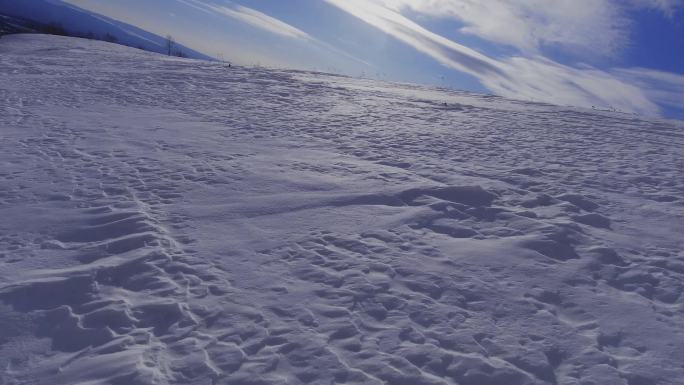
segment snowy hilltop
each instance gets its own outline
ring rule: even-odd
[[[682,385],[684,379],[684,123],[512,100],[497,97],[307,72],[232,67],[219,63],[167,57],[109,43],[44,35],[13,35],[0,38],[0,384],[127,385],[179,384],[234,385],[288,384],[497,385]]]

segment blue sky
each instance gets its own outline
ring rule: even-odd
[[[422,83],[563,105],[609,108],[651,116],[664,116],[684,119],[684,0],[295,0],[65,0],[70,3],[134,25],[160,35],[172,34],[179,42],[214,57],[220,56],[237,64],[307,69],[389,80]]]

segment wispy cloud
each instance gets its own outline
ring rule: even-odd
[[[650,116],[659,115],[661,111],[659,106],[649,96],[644,89],[609,72],[586,66],[582,68],[576,68],[561,64],[542,57],[525,57],[517,56],[500,61],[500,65],[508,76],[504,78],[485,76],[478,76],[483,85],[496,94],[509,97],[542,101],[563,105],[590,107],[612,108],[626,112],[632,112]]]
[[[684,0],[631,0],[631,5],[637,7],[646,8],[650,8],[661,12],[668,17],[673,17],[675,13],[681,9],[684,5]]]
[[[308,34],[293,26],[253,9],[242,6],[236,6],[232,8],[221,6],[208,4],[207,6],[215,11],[243,22],[250,25],[272,33],[292,38],[307,39],[311,38]]]
[[[536,53],[545,46],[556,46],[577,50],[591,42],[592,49],[603,54],[611,54],[617,51],[627,37],[626,32],[627,24],[617,8],[608,0],[490,0],[486,1],[474,0],[434,0],[430,1],[412,0],[372,0],[377,1],[398,12],[408,9],[420,13],[436,17],[454,19],[462,23],[461,32],[474,35],[487,40],[511,46],[527,53]]]
[[[344,50],[322,41],[299,29],[283,21],[251,8],[239,5],[231,1],[201,0],[175,0],[180,3],[211,16],[219,18],[228,18],[267,32],[272,36],[282,37],[292,39],[288,43],[295,49],[303,44],[316,53],[317,58],[309,58],[309,65],[317,61],[323,66],[332,64],[330,60],[320,61],[321,57],[334,57],[339,65],[349,65],[352,61],[351,67],[368,69],[375,68],[372,64],[360,59]],[[288,62],[280,60],[272,60],[268,54],[256,58],[252,57],[252,62],[263,62],[276,66]],[[240,55],[244,57],[249,50],[248,46],[240,50]],[[265,45],[276,44],[283,46],[280,41],[275,43],[268,39]],[[300,62],[296,67],[302,67]]]
[[[478,52],[429,31],[398,13],[370,1],[360,0],[326,0],[330,3],[390,35],[398,39],[420,51],[434,58],[444,65],[466,72],[499,72],[500,70],[490,58]]]
[[[670,17],[681,7],[684,0],[490,0],[486,1],[476,0],[370,0],[398,12],[409,10],[434,17],[453,19],[462,23],[461,32],[474,35],[486,40],[515,47],[522,52],[535,54],[545,47],[553,47],[576,53],[606,56],[619,54],[629,40],[631,23],[629,12],[636,8],[646,8],[659,11]]]
[[[178,0],[179,2],[209,14],[213,13],[229,17],[254,27],[280,36],[297,39],[308,40],[314,40],[311,36],[305,32],[293,26],[259,11],[244,6],[238,5],[226,6],[198,0]]]
[[[684,112],[684,75],[643,68],[631,68],[627,69],[618,69],[614,70],[614,75],[628,82],[637,86],[652,100],[659,104]]]
[[[562,105],[609,107],[624,111],[656,116],[660,111],[650,86],[633,82],[633,78],[619,75],[616,71],[602,70],[585,65],[576,68],[552,61],[536,52],[534,39],[522,44],[521,55],[504,58],[493,58],[427,30],[400,13],[401,8],[409,5],[415,10],[422,10],[429,14],[436,11],[440,4],[450,4],[453,8],[441,8],[454,12],[467,7],[484,7],[483,2],[467,0],[434,0],[430,1],[406,0],[325,0],[330,3],[437,60],[443,65],[475,76],[489,90],[500,95],[515,98],[549,102]],[[546,0],[511,0],[510,3],[520,2],[535,3],[544,9]],[[495,7],[488,16],[497,19]],[[564,0],[558,0],[553,5],[569,3]],[[504,31],[489,31],[495,36]],[[492,4],[505,3],[498,0],[492,0]],[[484,24],[477,27],[486,30]]]

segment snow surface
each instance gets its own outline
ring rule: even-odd
[[[651,121],[632,116],[521,102],[494,97],[304,72],[229,67],[216,63],[165,57],[102,42],[37,35],[17,35],[0,38],[0,384],[234,384],[256,384],[677,385],[684,384],[684,174],[684,123],[672,121]]]

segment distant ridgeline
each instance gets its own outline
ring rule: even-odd
[[[139,28],[72,5],[59,0],[34,0],[30,1],[0,0],[0,36],[8,34],[21,33],[38,33],[85,38],[106,41],[162,54],[208,60],[215,59],[175,42],[171,36],[163,37]]]
[[[34,33],[37,31],[29,26],[30,22],[26,20],[12,17],[0,14],[0,36],[9,34],[22,33]]]
[[[91,31],[87,32],[79,32],[65,29],[60,23],[53,22],[49,23],[42,23],[32,20],[0,14],[0,36],[4,35],[22,33],[35,33],[85,38],[89,39],[106,41],[114,43],[118,43],[119,39],[114,35],[107,33],[103,35],[99,35]],[[175,56],[186,56],[181,49],[174,52]],[[138,46],[138,49],[149,50],[142,46]]]

